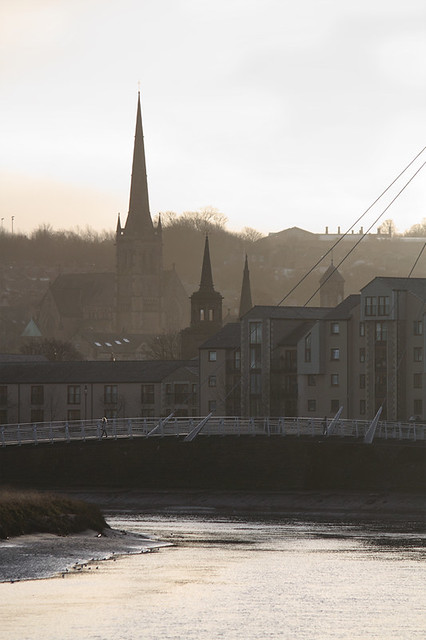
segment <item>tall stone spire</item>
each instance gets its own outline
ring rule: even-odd
[[[211,264],[209,248],[208,236],[206,235],[205,243],[203,260],[200,285],[199,290],[205,292],[210,291],[214,291]]]
[[[239,312],[239,319],[253,307],[252,301],[249,270],[248,265],[248,258],[246,253],[245,260],[245,264],[243,274]]]
[[[143,133],[141,111],[140,92],[138,92],[137,114],[133,158],[131,184],[130,190],[129,211],[125,227],[125,231],[133,235],[140,235],[153,232],[154,230],[149,208],[147,177]]]

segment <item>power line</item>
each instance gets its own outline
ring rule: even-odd
[[[382,212],[373,222],[367,230],[351,248],[341,260],[336,267],[336,270],[343,263],[362,241],[366,236],[373,226],[375,226],[380,219],[406,188],[426,164],[425,161],[410,178],[391,201],[385,208]],[[307,306],[308,304],[321,288],[328,280],[332,276],[331,272],[328,277],[324,281],[314,292],[306,302],[303,306]]]
[[[334,249],[349,233],[352,229],[373,207],[387,192],[421,155],[425,151],[426,147],[423,147],[421,150],[406,166],[382,192],[374,201],[358,218],[347,230],[343,235],[339,237],[329,250],[312,266],[277,305],[280,306],[299,286],[312,272]],[[368,229],[370,230],[375,223]]]

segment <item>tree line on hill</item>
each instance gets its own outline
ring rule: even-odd
[[[240,232],[228,231],[226,216],[210,207],[196,212],[188,212],[178,215],[173,212],[162,212],[164,269],[175,267],[189,295],[199,287],[205,233],[209,234],[211,259],[215,287],[224,297],[224,316],[229,308],[234,314],[238,307],[245,253],[248,254],[254,304],[278,304],[314,263],[327,253],[332,241],[320,241],[318,235],[303,231],[298,237],[285,231],[264,237],[258,230],[247,227]],[[114,271],[116,262],[113,231],[96,232],[89,228],[70,230],[55,230],[49,225],[41,225],[29,235],[8,232],[4,230],[0,232],[0,267],[4,278],[12,269],[24,271],[36,268],[39,274],[45,270],[51,280],[52,273],[84,271]],[[340,268],[345,280],[345,295],[356,292],[376,275],[406,276],[414,262],[416,248],[410,243],[398,242],[405,237],[426,237],[426,217],[401,235],[397,234],[391,219],[382,224],[381,233],[390,240],[378,243],[372,252],[371,243],[377,236],[367,236]],[[330,263],[329,256],[287,300],[286,304],[303,305],[316,289],[321,275]],[[349,244],[341,242],[332,255],[335,266],[344,258]],[[394,260],[397,242],[398,261]],[[315,298],[311,304],[319,304]]]

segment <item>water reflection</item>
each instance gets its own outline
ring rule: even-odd
[[[122,513],[107,518],[114,527],[174,543],[155,554],[140,555],[102,564],[96,573],[38,582],[0,585],[2,604],[2,632],[7,640],[55,640],[107,638],[113,640],[149,638],[213,640],[217,638],[253,640],[276,639],[321,640],[338,638],[346,640],[423,638],[425,634],[425,611],[423,601],[423,568],[420,561],[425,539],[418,527],[375,523],[351,523],[305,522],[272,518],[214,517],[212,513],[193,516],[184,514],[144,515]]]

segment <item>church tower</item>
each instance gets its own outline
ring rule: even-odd
[[[116,246],[117,268],[116,282],[117,308],[117,331],[122,332],[152,334],[159,333],[162,327],[162,240],[161,223],[154,227],[150,213],[142,123],[140,97],[138,92],[137,112],[129,205],[129,209],[125,226],[121,227],[121,221],[119,215],[116,232]]]
[[[206,236],[199,289],[191,295],[191,317],[190,326],[181,332],[181,351],[182,358],[187,359],[195,357],[198,353],[198,347],[208,338],[219,330],[222,326],[222,295],[214,289],[210,257],[208,236]]]
[[[320,307],[334,307],[344,300],[344,279],[336,267],[334,266],[333,261],[320,279]]]

